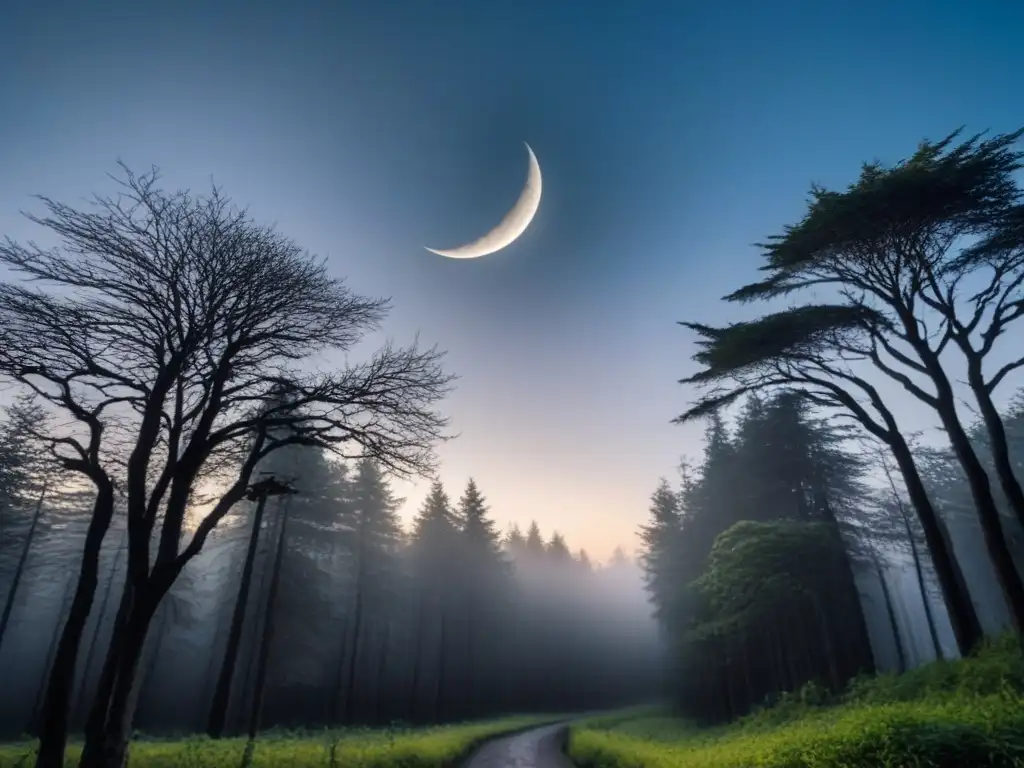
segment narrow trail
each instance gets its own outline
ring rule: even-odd
[[[572,768],[572,764],[562,751],[563,738],[567,725],[562,723],[534,729],[515,735],[495,739],[487,743],[469,759],[463,768]]]

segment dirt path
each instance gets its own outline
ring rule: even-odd
[[[572,768],[572,764],[561,750],[564,732],[567,726],[563,723],[541,727],[512,736],[495,739],[487,743],[467,761],[465,768]]]

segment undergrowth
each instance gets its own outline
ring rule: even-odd
[[[261,735],[256,745],[251,764],[253,768],[447,768],[457,765],[481,742],[492,736],[551,721],[552,717],[532,716],[514,716],[500,719],[419,729],[358,729],[330,730],[319,733],[269,732]],[[239,768],[246,745],[245,739],[211,739],[199,736],[175,740],[141,739],[133,741],[129,757],[129,768]],[[0,744],[0,768],[32,768],[35,756],[35,743]],[[73,743],[67,749],[65,766],[77,766],[82,745]]]
[[[782,696],[775,706],[760,710],[731,725],[712,729],[698,729],[679,719],[655,713],[625,718],[596,718],[572,727],[568,752],[582,768],[844,768],[877,766],[888,768],[925,768],[1024,767],[1024,656],[1018,639],[1007,635],[987,644],[969,659],[933,663],[900,675],[886,674],[854,680],[839,697],[813,685]]]

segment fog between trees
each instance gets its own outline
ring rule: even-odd
[[[241,639],[234,660],[222,734],[245,732],[268,618],[273,615],[261,726],[313,727],[333,723],[383,725],[397,720],[422,723],[458,720],[511,711],[571,710],[636,702],[656,691],[660,656],[638,565],[619,555],[605,566],[590,564],[585,553],[572,553],[560,535],[542,535],[537,525],[497,532],[482,494],[472,483],[453,500],[436,484],[409,531],[402,529],[386,477],[371,460],[345,465],[309,448],[289,448],[259,469],[294,479],[295,496],[269,498],[258,537]],[[187,566],[157,617],[143,662],[135,727],[152,734],[207,731],[224,658],[257,503],[243,501],[218,527],[201,554]],[[3,725],[6,738],[34,730],[35,709],[51,644],[69,605],[65,591],[77,568],[87,496],[46,504],[43,521],[71,520],[70,528],[37,530],[10,629],[0,648],[5,677],[20,695],[4,698]],[[97,604],[89,621],[72,710],[72,729],[82,728],[125,578],[125,538],[121,521],[108,534],[101,562]],[[8,588],[33,507],[31,494],[26,494],[4,537],[2,581]],[[275,551],[283,534],[285,543],[276,595],[271,591]]]
[[[707,420],[704,454],[652,495],[639,566],[621,557],[596,568],[553,531],[495,529],[482,488],[433,486],[409,531],[400,526],[388,478],[435,475],[435,445],[448,436],[440,405],[453,382],[437,349],[386,346],[363,362],[315,372],[308,361],[347,351],[385,319],[386,303],[356,295],[285,238],[237,213],[217,189],[206,198],[160,192],[154,175],[124,174],[125,193],[85,212],[43,199],[47,215],[32,220],[61,236],[64,252],[6,242],[0,260],[29,281],[0,284],[0,373],[26,396],[7,412],[0,440],[4,609],[0,663],[18,696],[4,701],[3,728],[39,733],[39,768],[60,766],[69,732],[84,731],[86,768],[122,766],[132,727],[154,732],[248,733],[272,726],[437,722],[514,711],[594,709],[667,694],[684,714],[703,722],[726,722],[788,694],[811,700],[862,675],[968,653],[991,634],[1024,627],[1024,491],[1024,404],[1008,390],[1023,364],[1017,322],[1024,317],[1024,204],[1018,182],[1018,134],[927,142],[897,165],[868,164],[845,191],[812,188],[805,217],[762,246],[767,279],[737,288],[727,302],[774,301],[767,315],[721,327],[684,322],[697,339],[696,368],[684,381],[698,397],[677,421]],[[901,401],[879,382],[894,384],[932,415],[941,439],[926,441],[902,429]]]
[[[8,596],[1,661],[17,695],[4,700],[3,729],[39,735],[38,766],[61,766],[69,733],[84,732],[83,766],[121,766],[133,727],[158,732],[201,730],[216,736],[275,726],[439,722],[517,710],[559,710],[616,704],[648,695],[660,661],[637,567],[620,561],[596,570],[555,534],[500,537],[481,493],[471,481],[454,501],[436,484],[412,531],[401,530],[388,478],[430,477],[436,469],[435,445],[449,436],[440,405],[453,383],[438,349],[387,344],[364,359],[331,369],[321,361],[343,358],[386,318],[387,302],[358,295],[282,234],[253,222],[216,188],[205,196],[161,190],[156,171],[139,175],[122,166],[120,192],[81,210],[41,197],[44,214],[28,217],[62,241],[55,251],[8,241],[0,246],[0,258],[18,279],[0,285],[0,372],[22,397],[4,421],[4,593]]]

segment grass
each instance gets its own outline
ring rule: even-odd
[[[351,729],[326,731],[316,734],[267,733],[257,741],[252,762],[253,768],[444,768],[459,764],[482,742],[493,736],[552,721],[553,717],[535,716],[513,716],[499,719],[419,729]],[[239,768],[245,747],[245,739],[212,740],[204,736],[179,740],[137,740],[131,746],[129,764],[131,768]],[[35,744],[28,742],[0,745],[0,768],[30,768],[34,762]],[[82,745],[73,743],[67,750],[65,766],[76,766]]]
[[[589,719],[571,727],[568,753],[581,768],[868,768],[941,768],[1024,767],[1024,656],[1019,643],[1010,636],[993,642],[969,659],[934,663],[901,675],[885,675],[855,680],[840,697],[829,697],[813,685],[733,724],[715,729],[698,729],[661,711]]]

